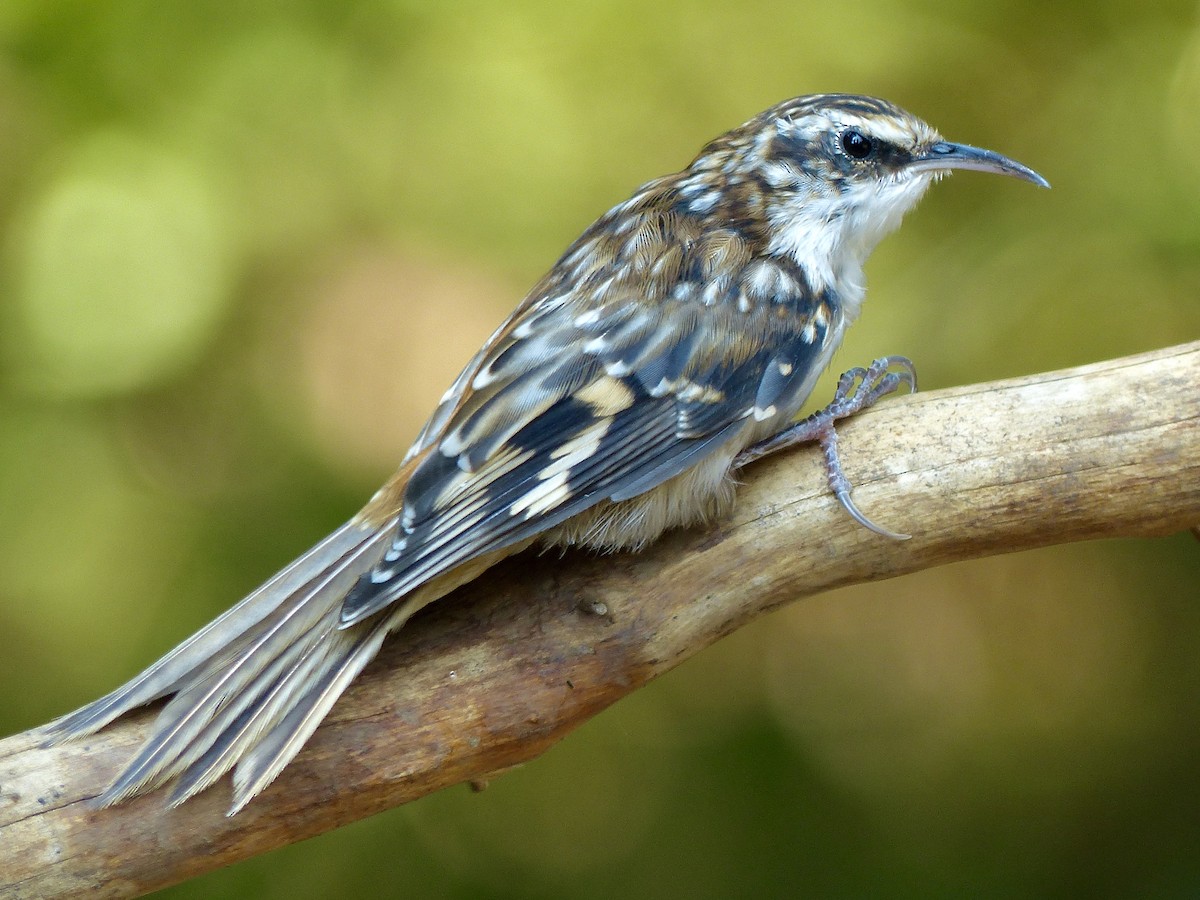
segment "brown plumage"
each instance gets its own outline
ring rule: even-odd
[[[53,724],[53,740],[93,732],[132,708],[171,694],[149,740],[99,799],[108,805],[176,779],[172,800],[180,803],[234,768],[234,813],[281,772],[378,647],[417,610],[533,542],[614,550],[639,548],[671,527],[700,524],[726,512],[734,497],[731,470],[742,451],[816,438],[826,443],[835,491],[856,519],[875,529],[852,505],[833,450],[833,423],[912,377],[887,373],[888,362],[843,383],[834,404],[799,431],[786,431],[861,306],[865,257],[935,179],[952,168],[978,168],[1045,183],[1037,174],[997,154],[946,142],[926,124],[884,101],[847,95],[819,95],[784,102],[708,144],[686,170],[650,182],[598,220],[575,242],[473,359],[443,398],[396,473],[358,515],[233,608],[120,689]]]

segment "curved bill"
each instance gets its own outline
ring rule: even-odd
[[[908,163],[907,168],[916,171],[944,171],[956,169],[981,171],[1017,177],[1044,188],[1050,187],[1046,179],[1031,169],[1013,160],[992,151],[968,145],[943,141],[939,141],[928,148],[923,155],[917,157]]]

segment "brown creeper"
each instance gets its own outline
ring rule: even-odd
[[[171,694],[147,742],[99,799],[108,805],[177,779],[171,801],[180,803],[234,768],[234,813],[259,792],[286,766],[384,640],[417,610],[533,542],[610,550],[643,546],[668,528],[705,522],[729,509],[733,494],[732,467],[803,439],[822,441],[833,490],[857,520],[881,532],[855,508],[837,462],[834,423],[916,377],[909,361],[890,357],[845,375],[830,406],[796,426],[790,424],[862,306],[864,259],[937,178],[956,168],[1013,175],[1046,187],[1041,175],[997,153],[944,141],[932,127],[885,101],[852,95],[816,95],[785,101],[709,143],[686,169],[648,182],[585,231],[487,342],[446,393],[396,473],[356,516],[220,617],[118,690],[52,724],[52,741],[94,732],[130,709]]]

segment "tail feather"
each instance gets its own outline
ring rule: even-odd
[[[221,710],[207,728],[216,735],[199,756],[193,755],[180,762],[180,774],[170,798],[171,805],[175,807],[213,783],[234,766],[249,747],[253,746],[271,726],[281,718],[315,673],[321,671],[321,665],[327,655],[319,639],[306,642],[304,646],[289,648],[245,689],[245,694]],[[323,623],[318,636],[326,639],[332,631],[332,623]]]
[[[259,738],[246,744],[247,750],[229,756],[238,757],[233,777],[235,799],[228,815],[234,815],[268,785],[296,755],[347,687],[378,652],[387,634],[398,629],[421,608],[473,579],[507,555],[519,552],[532,543],[532,538],[515,545],[477,557],[409,593],[395,607],[348,626],[341,619],[341,607],[336,608],[329,635],[324,633],[313,654],[321,654],[308,672],[287,675],[280,683],[286,690],[272,716],[263,718],[269,723],[269,730]],[[179,802],[194,793],[190,790]],[[304,691],[297,700],[297,689]]]
[[[417,588],[388,609],[349,625],[340,620],[344,598],[359,578],[377,564],[391,541],[392,523],[372,530],[352,523],[338,530],[232,609],[116,691],[50,725],[48,744],[95,731],[126,711],[165,695],[174,694],[157,717],[148,740],[96,801],[104,807],[177,780],[169,801],[177,806],[233,769],[233,815],[269,784],[296,755],[343,692],[378,651],[388,633],[400,627],[416,611],[474,577],[506,555],[522,549],[529,541],[478,557]]]
[[[157,787],[176,775],[189,771],[240,718],[271,711],[268,702],[272,683],[296,668],[297,662],[313,649],[320,637],[319,631],[302,635],[292,644],[270,644],[277,654],[274,658],[260,659],[250,654],[231,660],[225,668],[214,667],[208,674],[176,695],[160,713],[151,736],[99,799],[101,806],[107,806]],[[262,642],[256,642],[250,649],[265,654]],[[214,773],[209,783],[228,769],[227,765]]]
[[[343,692],[379,650],[387,633],[400,627],[424,602],[420,598],[353,630],[337,628],[339,607],[334,606],[316,629],[316,638],[304,648],[280,657],[245,691],[255,697],[253,703],[240,701],[236,709],[227,706],[209,728],[216,736],[201,756],[186,764],[169,799],[174,807],[213,783],[234,765],[234,800],[228,815],[234,815],[269,784],[297,754]]]
[[[188,768],[219,738],[227,724],[247,707],[262,706],[262,692],[270,692],[272,682],[291,667],[292,662],[321,641],[332,620],[346,591],[363,569],[362,557],[370,548],[373,540],[368,540],[307,583],[300,592],[277,607],[188,676],[187,683],[160,713],[151,738],[99,800],[104,806],[157,786]]]
[[[234,815],[269,784],[297,754],[347,687],[378,652],[386,635],[402,624],[407,615],[403,607],[378,621],[365,623],[360,628],[337,631],[327,643],[331,652],[316,668],[321,674],[314,685],[304,678],[298,685],[309,689],[264,736],[252,746],[238,762],[233,776],[234,798],[228,815]]]
[[[313,580],[314,574],[336,563],[339,559],[356,550],[370,534],[348,522],[238,603],[124,685],[102,698],[49,724],[47,728],[47,745],[54,745],[68,739],[94,733],[125,713],[177,691],[197,669],[209,662],[226,647],[230,635],[244,634]]]
[[[348,646],[358,646],[363,633],[376,631],[378,623],[364,623],[364,628],[338,632],[340,602],[358,577],[376,563],[383,550],[389,529],[367,529],[353,523],[342,527],[238,604],[125,685],[101,699],[49,725],[47,744],[94,732],[131,709],[174,692],[156,720],[150,738],[97,801],[104,807],[152,789],[179,775],[178,802],[210,785],[286,718],[289,710],[318,684],[324,684],[329,667],[341,664]],[[322,705],[322,716],[341,690]],[[294,749],[275,770],[275,774],[294,756]],[[373,647],[382,642],[384,627]],[[355,675],[365,661],[356,663]]]

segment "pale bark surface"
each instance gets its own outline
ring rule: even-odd
[[[842,427],[842,456],[860,507],[878,523],[915,536],[905,543],[880,538],[855,524],[827,493],[817,452],[795,451],[748,468],[735,515],[716,527],[672,535],[645,552],[600,558],[521,555],[421,615],[388,644],[278,781],[235,818],[226,818],[227,781],[172,811],[161,792],[106,811],[88,807],[146,732],[149,713],[128,718],[88,740],[40,750],[36,731],[0,741],[0,895],[5,897],[134,896],[322,832],[464,780],[476,779],[537,756],[589,717],[738,627],[783,603],[840,585],[877,580],[957,560],[1091,538],[1167,534],[1200,525],[1200,342],[1067,371],[888,400]]]

